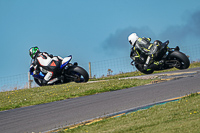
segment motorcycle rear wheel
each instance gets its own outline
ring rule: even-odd
[[[179,61],[175,64],[175,68],[180,69],[186,69],[190,66],[190,62],[187,56],[183,53],[178,51],[174,51],[174,52],[170,54],[170,58],[171,60],[175,60]]]

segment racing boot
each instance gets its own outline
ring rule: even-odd
[[[160,66],[164,65],[164,60],[160,60],[159,62],[158,60],[158,65]]]
[[[148,66],[148,64],[144,64],[144,70],[147,70]]]
[[[161,61],[155,61],[153,64],[154,69],[161,69],[164,64],[164,60],[159,60]]]
[[[59,80],[58,78],[54,78],[49,81],[48,82],[47,84],[52,84]]]
[[[164,60],[160,60],[162,61],[157,61],[153,63],[149,64],[151,65],[145,64],[144,65],[144,70],[153,69],[157,69],[163,66],[164,64]]]

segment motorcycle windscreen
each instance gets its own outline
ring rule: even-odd
[[[72,57],[71,55],[69,56],[64,58],[62,62],[62,65],[59,67],[62,69],[64,67],[71,61]]]

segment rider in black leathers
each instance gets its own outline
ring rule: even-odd
[[[128,38],[128,39],[130,43],[133,47],[131,49],[130,57],[135,61],[140,62],[138,63],[144,64],[144,70],[146,70],[154,68],[159,66],[163,64],[164,61],[162,60],[158,62],[154,62],[154,60],[156,57],[160,47],[159,47],[162,43],[162,42],[158,40],[154,41],[154,43],[150,43],[151,39],[152,38],[139,38],[136,33],[132,33]],[[147,56],[147,58],[144,57]]]

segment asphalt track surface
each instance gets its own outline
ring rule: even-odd
[[[169,99],[182,96],[193,93],[200,92],[200,68],[196,68],[194,69],[189,69],[185,70],[177,71],[176,72],[194,72],[190,74],[182,74],[182,79],[180,76],[176,80],[172,80],[155,84],[152,84],[136,87],[115,91],[109,92],[93,95],[70,99],[44,104],[5,111],[0,111],[0,133],[20,133],[45,132],[54,129],[59,128],[66,125],[75,124],[87,120],[99,117],[105,115],[114,113],[147,105]],[[170,73],[175,73],[173,72],[169,72]]]

